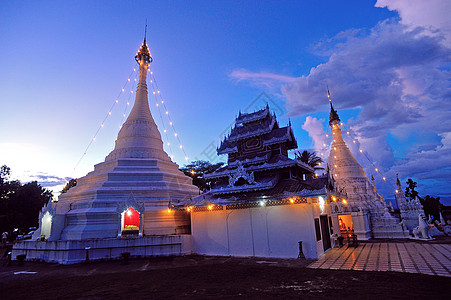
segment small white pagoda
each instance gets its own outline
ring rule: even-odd
[[[328,163],[328,169],[335,182],[335,186],[338,191],[347,195],[348,205],[345,206],[338,202],[331,202],[332,212],[335,216],[334,220],[342,232],[354,232],[358,237],[358,239],[365,240],[372,238],[405,238],[409,237],[408,230],[401,224],[399,219],[390,213],[384,199],[378,192],[373,178],[372,182],[367,178],[363,169],[357,161],[347,146],[343,139],[340,127],[340,120],[336,110],[333,107],[332,102],[330,102],[330,110],[329,123],[332,128],[333,141],[331,145]]]
[[[13,251],[13,258],[19,254],[26,254],[28,259],[36,259],[66,263],[82,261],[88,254],[92,259],[118,257],[121,252],[130,252],[134,255],[156,255],[183,254],[185,242],[189,244],[190,235],[182,235],[190,232],[190,218],[188,213],[181,211],[168,211],[168,204],[187,200],[198,195],[198,188],[192,184],[192,179],[179,171],[179,166],[172,161],[163,149],[163,141],[149,109],[146,79],[149,64],[153,61],[145,39],[135,59],[139,65],[139,76],[134,105],[126,121],[121,128],[116,141],[114,150],[107,156],[104,162],[95,165],[94,170],[78,180],[76,186],[60,196],[58,203],[49,203],[40,213],[40,226],[30,241],[24,241],[16,244]],[[86,248],[91,253],[85,254]]]

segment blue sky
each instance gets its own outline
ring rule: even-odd
[[[450,114],[450,22],[445,14],[449,5],[446,1],[432,0],[427,7],[416,0],[407,4],[403,1],[392,1],[387,8],[386,1],[164,1],[13,1],[0,3],[0,98],[1,108],[0,163],[12,167],[13,177],[24,181],[36,179],[49,187],[60,183],[67,177],[79,177],[86,174],[110,152],[127,108],[126,103],[132,89],[134,74],[101,130],[78,166],[74,168],[135,67],[134,56],[142,41],[146,17],[148,24],[148,41],[154,61],[151,66],[177,132],[190,159],[208,159],[213,145],[218,145],[220,136],[233,121],[238,112],[260,108],[269,96],[269,104],[277,113],[281,124],[286,124],[290,116],[300,149],[323,151],[321,144],[326,141],[328,109],[326,90],[328,85],[343,122],[368,156],[389,177],[390,185],[374,174],[378,188],[387,199],[393,198],[393,182],[397,172],[403,181],[411,177],[419,182],[420,195],[429,194],[451,199],[448,186],[451,180],[451,126],[445,115]],[[162,120],[151,96],[151,109],[159,128],[169,127],[167,119]],[[177,141],[170,137],[175,162],[185,164],[184,155],[176,146]],[[373,173],[371,164],[353,148],[359,161],[366,169],[368,177]]]

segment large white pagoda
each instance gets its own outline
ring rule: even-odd
[[[135,58],[139,66],[139,76],[134,105],[126,121],[121,128],[116,141],[114,150],[107,156],[104,162],[95,165],[94,170],[78,180],[76,186],[60,196],[57,203],[49,203],[40,214],[40,225],[32,240],[16,244],[14,256],[21,253],[27,253],[27,259],[34,258],[65,263],[79,261],[84,258],[84,250],[78,254],[69,250],[74,247],[78,250],[88,248],[93,252],[96,247],[110,248],[109,257],[114,257],[110,252],[133,251],[134,246],[142,248],[152,244],[156,250],[159,244],[160,254],[172,254],[173,246],[167,251],[162,249],[171,245],[180,245],[184,243],[179,236],[190,232],[190,222],[189,213],[178,211],[168,212],[168,204],[187,200],[198,195],[198,188],[192,184],[192,179],[184,175],[164,151],[161,136],[149,109],[146,79],[149,64],[153,61],[145,39]],[[39,251],[50,248],[65,248],[58,254]],[[171,236],[175,237],[169,241],[163,237]],[[123,248],[124,244],[131,246],[129,250]],[[147,249],[143,255],[150,254]],[[108,255],[103,252],[97,256]],[[177,251],[177,255],[184,250]]]

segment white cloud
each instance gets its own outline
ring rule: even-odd
[[[307,116],[305,121],[303,125],[302,124],[302,129],[306,130],[311,138],[313,139],[314,143],[314,148],[315,152],[320,153],[324,150],[324,146],[327,142],[326,138],[326,134],[323,128],[324,119],[319,119],[309,116]]]
[[[297,78],[284,75],[276,74],[268,72],[252,72],[245,69],[239,69],[231,72],[229,75],[230,78],[239,82],[243,81],[250,82],[254,85],[260,87],[264,88],[276,94],[279,89],[280,91],[280,85],[283,84],[294,82]]]
[[[410,1],[402,0],[378,0],[375,6],[381,8],[385,7],[392,11],[396,10],[398,13],[402,24],[406,25],[412,28],[421,27],[428,29],[430,34],[436,34],[438,30],[445,37],[445,43],[449,46],[451,46],[451,25],[449,13],[451,12],[451,1],[445,0],[408,0]]]

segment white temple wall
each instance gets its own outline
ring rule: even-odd
[[[354,227],[354,234],[356,234],[358,239],[361,240],[367,240],[371,238],[372,238],[372,232],[369,213],[365,212],[359,212],[353,212],[351,213],[353,225]]]
[[[299,253],[298,241],[303,241],[303,251],[306,258],[316,259],[324,253],[322,241],[316,241],[314,222],[314,217],[319,217],[320,211],[317,204],[302,203],[290,205],[270,206],[228,210],[195,211],[191,214],[193,253],[212,255],[237,256],[276,257],[285,258],[297,258]]]

